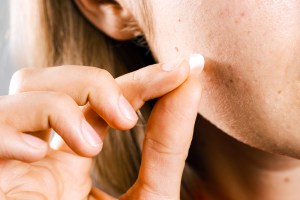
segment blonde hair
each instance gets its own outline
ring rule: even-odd
[[[145,52],[140,52],[141,49],[136,48],[129,43],[123,43],[117,42],[111,39],[98,30],[83,17],[72,0],[16,0],[11,2],[12,14],[12,38],[15,55],[14,56],[20,60],[19,65],[25,66],[46,67],[64,65],[80,65],[93,66],[105,69],[116,77],[127,72],[130,66],[141,67],[149,63],[145,62],[144,56]],[[92,174],[96,186],[117,197],[127,191],[134,183],[138,175],[141,159],[141,146],[144,134],[144,122],[141,118],[137,126],[133,129],[129,131],[123,131],[111,130],[104,142],[104,147],[101,153],[94,160],[94,167]],[[195,175],[191,170],[185,170],[184,180],[185,186],[192,187],[196,190],[197,185],[192,186],[192,180]],[[182,199],[193,199],[191,196],[192,190],[182,190]],[[149,109],[145,108],[147,110],[145,116],[149,113]],[[19,51],[25,48],[26,46],[26,51]]]

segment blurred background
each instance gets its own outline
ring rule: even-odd
[[[14,66],[12,64],[9,54],[9,4],[9,0],[0,0],[0,52],[0,95],[6,95],[8,92],[9,82],[12,75],[15,70]]]

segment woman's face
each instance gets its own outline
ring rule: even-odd
[[[199,111],[201,114],[224,131],[246,143],[280,153],[295,155],[300,151],[300,146],[297,141],[300,141],[300,12],[300,0],[294,0],[169,0],[155,0],[147,1],[148,7],[146,12],[139,12],[136,0],[119,0],[120,4],[127,6],[132,12],[146,34],[150,47],[159,62],[165,62],[194,53],[201,53],[209,59],[206,69],[201,78],[204,91]],[[141,18],[139,14],[148,15]]]

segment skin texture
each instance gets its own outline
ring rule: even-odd
[[[298,25],[300,21],[300,2],[295,0],[285,1],[240,1],[194,0],[190,1],[174,0],[161,1],[154,0],[150,3],[152,22],[152,37],[148,36],[150,45],[159,62],[163,62],[198,51],[208,57],[211,61],[202,77],[202,82],[204,89],[202,100],[199,111],[203,116],[225,132],[243,142],[268,151],[300,158],[300,128],[299,124],[300,108],[300,98],[299,94],[300,86],[300,62],[299,55],[300,29]],[[130,1],[122,0],[123,4],[130,6]]]
[[[59,152],[51,150],[48,153],[46,157],[37,162],[31,163],[27,163],[11,160],[1,160],[0,163],[0,197],[5,200],[16,199],[27,199],[42,200],[47,199],[51,200],[60,199],[86,199],[90,192],[92,185],[92,181],[89,173],[92,163],[92,158],[85,158],[72,154],[64,152]]]
[[[179,200],[181,178],[192,137],[198,107],[201,95],[201,89],[198,78],[204,66],[194,69],[197,73],[190,74],[190,65],[185,59],[170,63],[153,65],[111,80],[107,72],[100,69],[80,66],[68,66],[69,70],[66,70],[66,66],[44,69],[25,69],[16,73],[12,81],[11,91],[14,95],[1,97],[0,106],[2,113],[0,123],[0,134],[4,137],[0,146],[0,199],[60,199],[64,200],[73,199],[100,199],[104,200],[115,199],[92,187],[90,174],[92,159],[77,155],[78,149],[94,153],[99,152],[99,146],[86,145],[83,137],[78,137],[78,131],[70,129],[65,132],[58,128],[57,132],[66,140],[55,146],[55,150],[48,148],[47,143],[49,139],[47,129],[57,127],[53,124],[67,125],[71,120],[75,127],[82,125],[75,120],[79,116],[84,118],[93,129],[86,131],[86,135],[94,133],[104,138],[111,120],[120,117],[118,111],[111,112],[109,116],[104,114],[107,107],[100,102],[110,102],[113,108],[123,107],[116,102],[119,98],[115,96],[110,96],[110,100],[102,96],[93,100],[94,80],[103,80],[106,84],[105,88],[96,88],[99,94],[103,94],[107,88],[111,87],[112,93],[122,93],[129,103],[126,109],[138,110],[148,99],[159,98],[149,118],[142,151],[143,158],[138,179],[129,191],[124,194],[120,199],[170,199]],[[61,111],[77,111],[81,105],[81,111],[73,113],[74,118],[60,116]],[[85,79],[80,82],[85,87],[77,87],[76,83],[80,77],[73,75],[82,74],[82,70],[86,71]],[[122,119],[117,119],[115,126],[126,129],[127,123],[133,123]],[[33,136],[24,137],[22,132],[30,132],[43,140],[32,140]],[[51,107],[51,96],[56,93],[56,103],[63,106]],[[57,74],[64,75],[65,79],[57,79]],[[50,122],[58,116],[60,120],[56,123]],[[184,107],[187,103],[191,104],[189,110]],[[74,85],[63,84],[64,80]],[[54,110],[49,115],[47,109]],[[34,106],[27,102],[35,102]],[[81,141],[86,147],[80,146]],[[68,141],[72,144],[67,147]],[[45,109],[40,109],[43,104]],[[39,143],[43,148],[38,148]],[[46,121],[47,126],[42,125]],[[32,161],[27,163],[21,161]],[[23,108],[18,108],[21,104]],[[162,183],[166,187],[161,187]]]
[[[134,19],[145,34],[151,48],[158,61],[165,62],[197,52],[202,53],[208,58],[206,68],[200,79],[189,79],[178,88],[161,98],[155,108],[149,124],[144,148],[142,169],[137,183],[122,198],[127,199],[178,199],[180,179],[185,158],[189,147],[194,119],[197,111],[214,124],[202,124],[203,120],[197,123],[196,136],[192,148],[194,165],[200,174],[205,167],[205,185],[212,199],[271,199],[298,199],[299,162],[288,158],[272,155],[244,145],[228,137],[224,133],[228,134],[247,144],[269,151],[299,158],[300,147],[298,118],[300,112],[299,99],[299,59],[297,55],[299,51],[300,31],[298,27],[300,3],[296,1],[246,1],[188,0],[153,0],[148,2],[149,8],[144,13],[134,0],[119,0],[120,6],[103,7],[101,3],[90,0],[80,0],[79,7],[89,20],[104,32],[118,39],[128,39],[136,34],[126,32],[125,36],[118,32],[124,29],[125,22]],[[72,188],[82,186],[66,182],[63,168],[65,161],[69,164],[73,162],[80,163],[77,156],[58,162],[64,156],[62,151],[57,154],[48,153],[45,158],[46,147],[43,152],[26,152],[28,158],[32,158],[29,154],[36,155],[39,161],[29,165],[35,171],[43,177],[48,177],[50,186],[62,197],[72,197]],[[18,188],[12,194],[8,192],[19,184],[17,178],[11,177],[13,167],[5,168],[11,164],[28,170],[27,164],[8,161],[0,161],[1,173],[0,181],[10,179],[11,185],[7,188],[6,182],[1,182],[0,188],[3,194],[17,195],[23,192],[34,191],[30,195],[43,195],[49,197],[46,190],[41,192],[39,176],[29,174],[25,171],[25,178],[28,187],[37,184],[31,188]],[[17,92],[29,92],[29,98],[35,97],[32,92],[43,90],[49,95],[54,91],[63,94],[57,100],[63,100],[66,94],[72,101],[65,101],[66,105],[82,105],[70,88],[55,87],[55,81],[48,70],[36,72],[41,77],[45,74],[52,78],[29,82],[24,81],[16,82]],[[101,135],[110,123],[125,129],[134,124],[121,118],[115,121],[101,112],[97,114],[88,112],[89,116],[85,116],[93,127]],[[1,109],[8,112],[4,116],[2,131],[9,126],[25,132],[27,131],[13,125],[15,113],[6,108],[21,105],[22,95],[1,98]],[[91,150],[87,148],[76,149],[83,140],[75,137],[69,143],[74,145],[73,149],[84,155],[93,155],[99,151],[100,147]],[[22,151],[16,152],[17,156],[10,154],[9,148],[13,149],[14,144],[5,143],[9,145],[1,151],[2,157],[22,159]],[[79,174],[75,167],[69,171],[78,175],[77,180],[90,181],[87,174]],[[129,84],[119,91],[133,91],[137,88]],[[200,95],[200,85],[203,85],[203,94],[199,110],[197,105]],[[92,198],[105,199],[101,192],[95,191]],[[81,198],[85,198],[90,188],[82,188]],[[141,78],[158,76],[141,71]],[[104,25],[107,19],[115,24],[112,28]],[[30,131],[36,131],[51,128],[46,125]],[[58,183],[67,185],[61,193]],[[133,92],[125,95],[127,99],[138,92]],[[153,96],[158,97],[165,94],[168,90]],[[35,80],[33,75],[23,80]],[[105,15],[111,11],[120,11],[110,15]],[[37,98],[43,102],[50,102],[44,98]],[[33,124],[40,124],[40,120],[35,119]],[[87,83],[88,88],[94,88],[93,84]],[[199,143],[203,138],[208,144]],[[181,135],[188,129],[189,135]],[[65,72],[66,77],[75,78]],[[42,116],[49,113],[37,112]],[[26,108],[35,110],[29,104]],[[111,86],[115,84],[105,79]],[[17,139],[17,133],[11,133]],[[16,102],[9,100],[16,97]],[[87,168],[90,160],[86,160]],[[111,103],[117,100],[113,97]],[[86,104],[86,95],[83,99]],[[152,87],[148,85],[141,88]]]
[[[207,58],[206,68],[201,78],[203,93],[199,109],[199,113],[211,122],[203,120],[198,122],[199,128],[195,131],[202,136],[197,136],[192,147],[194,165],[201,175],[206,172],[206,182],[211,194],[217,199],[298,199],[297,191],[298,181],[290,181],[294,178],[299,177],[299,161],[289,158],[271,154],[246,146],[224,135],[225,133],[247,144],[269,152],[300,158],[300,128],[299,124],[300,108],[300,70],[299,48],[300,37],[299,16],[300,2],[295,0],[285,1],[281,0],[275,1],[242,1],[192,0],[188,1],[178,0],[154,0],[147,2],[146,13],[135,1],[127,0],[118,0],[124,9],[130,11],[144,33],[155,57],[160,62],[164,62],[196,52],[204,54]],[[208,145],[200,146],[199,141],[207,141]],[[200,170],[204,168],[208,169],[204,172]]]

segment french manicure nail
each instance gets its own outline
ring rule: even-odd
[[[205,61],[204,57],[200,54],[191,54],[189,60],[189,64],[191,69],[193,69],[197,68],[201,70],[202,71],[204,69]]]
[[[100,146],[102,143],[102,141],[98,134],[96,132],[86,120],[82,120],[81,126],[82,130],[82,134],[85,141],[90,145],[94,147]]]
[[[173,61],[169,63],[163,64],[161,68],[162,68],[162,70],[167,72],[172,71],[177,69],[183,61],[184,60],[175,60],[177,61]]]
[[[119,107],[122,114],[128,119],[132,121],[134,121],[138,120],[138,117],[135,111],[129,103],[122,94],[119,99]]]
[[[41,148],[44,144],[45,146],[45,142],[42,140],[34,136],[27,134],[22,133],[21,136],[24,141],[25,142],[29,145],[35,148]]]

